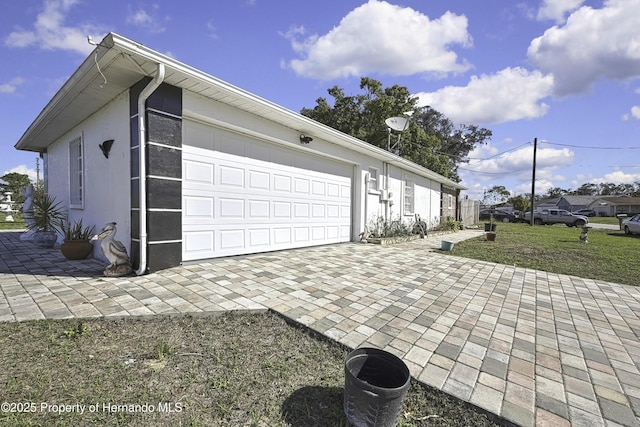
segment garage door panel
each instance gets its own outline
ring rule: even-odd
[[[309,180],[304,178],[294,178],[294,193],[297,195],[307,195],[309,194],[310,184]]]
[[[189,181],[192,188],[197,189],[210,190],[214,183],[214,165],[212,164],[195,161],[184,161],[184,179]]]
[[[276,245],[285,246],[289,246],[292,242],[292,232],[291,227],[276,227],[273,229],[274,243]]]
[[[183,204],[184,260],[190,260],[234,255],[314,245],[349,241],[351,236],[351,186],[352,166],[300,153],[283,155],[288,151],[272,151],[269,161],[183,145]],[[307,165],[309,169],[291,166],[290,162]],[[244,153],[253,153],[249,148]]]
[[[309,227],[294,227],[294,242],[306,242],[310,240],[310,238]]]
[[[242,199],[235,199],[223,197],[219,197],[219,212],[220,219],[244,219],[245,215],[245,208],[244,210],[245,201]]]
[[[245,232],[244,228],[238,228],[234,229],[223,229],[219,231],[220,241],[220,251],[228,251],[236,249],[241,249],[245,248]]]
[[[292,202],[274,201],[272,205],[273,207],[273,217],[276,219],[291,219],[292,206]]]
[[[270,202],[267,200],[248,200],[248,215],[249,219],[268,218],[270,217]]]
[[[184,234],[183,239],[183,250],[185,259],[195,259],[207,257],[215,250],[215,234],[213,230],[205,231],[190,231],[183,231]]]
[[[292,177],[276,174],[274,174],[273,178],[274,186],[274,190],[278,192],[291,193],[292,185],[291,186],[292,181]]]
[[[215,206],[215,198],[208,196],[203,196],[193,195],[191,196],[186,196],[182,199],[184,204],[183,211],[184,216],[190,220],[188,221],[193,221],[209,223],[213,221],[215,217],[214,204]]]
[[[259,228],[250,229],[248,235],[249,241],[248,243],[249,247],[256,247],[271,246],[271,231],[269,227]]]
[[[249,188],[253,190],[259,190],[270,191],[270,184],[271,180],[270,178],[270,174],[265,172],[253,170],[249,170]]]
[[[245,171],[243,168],[239,168],[225,165],[219,165],[220,177],[219,181],[221,186],[237,188],[244,188],[244,177]]]

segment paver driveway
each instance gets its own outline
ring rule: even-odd
[[[392,246],[344,244],[220,259],[170,269],[140,277],[106,278],[99,276],[104,264],[96,260],[66,262],[56,249],[43,252],[19,240],[17,233],[1,232],[0,237],[0,320],[9,321],[43,318],[143,315],[246,309],[272,309],[350,347],[368,345],[383,348],[403,358],[415,378],[523,426],[549,425],[640,426],[640,289],[633,287],[454,257],[432,250],[440,245],[440,236]],[[460,240],[480,233],[467,231],[448,236],[446,240]]]

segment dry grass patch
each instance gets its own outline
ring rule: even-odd
[[[347,426],[342,406],[344,379],[343,368],[347,350],[333,342],[315,337],[305,329],[287,324],[280,316],[269,313],[230,313],[218,316],[201,316],[76,320],[50,320],[0,324],[0,359],[3,365],[0,374],[1,401],[22,404],[18,412],[0,412],[0,424],[15,426],[75,426],[79,425],[132,426]],[[425,426],[492,425],[485,415],[434,389],[413,383],[408,395],[400,426]],[[68,405],[77,412],[55,413],[53,406],[43,408],[41,404]],[[24,412],[31,409],[30,403],[36,404],[34,412]],[[84,407],[83,415],[76,411]]]

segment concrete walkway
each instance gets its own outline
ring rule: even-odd
[[[640,418],[640,288],[460,258],[435,251],[441,240],[458,241],[483,234],[478,231],[468,231],[390,246],[369,245],[353,243],[226,258],[178,267],[140,277],[102,278],[103,263],[96,260],[66,261],[58,250],[42,251],[20,240],[17,232],[0,232],[0,321],[52,318],[143,315],[246,309],[272,309],[352,348],[367,345],[385,349],[403,358],[415,378],[522,426],[639,426]]]

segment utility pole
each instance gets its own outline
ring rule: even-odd
[[[536,163],[537,143],[537,138],[534,138],[533,157],[532,179],[531,200],[531,208],[530,225],[534,226],[534,212],[535,190]]]

